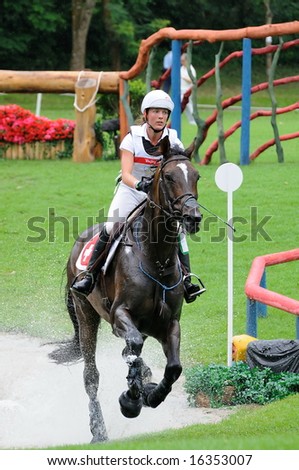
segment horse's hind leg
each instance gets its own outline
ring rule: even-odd
[[[77,315],[79,323],[80,344],[82,353],[84,360],[84,373],[83,371],[85,389],[90,401],[89,402],[90,428],[93,437],[92,440],[93,443],[107,440],[108,437],[102,413],[100,404],[97,397],[99,382],[99,373],[96,364],[96,352],[97,334],[100,321],[100,317],[93,308],[86,298],[80,298],[76,297]]]

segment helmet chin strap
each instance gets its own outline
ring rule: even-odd
[[[162,129],[155,129],[148,121],[147,119],[146,121],[147,125],[152,129],[154,133],[158,133],[163,132],[166,126],[166,123]]]

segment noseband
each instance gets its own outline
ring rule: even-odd
[[[163,171],[168,163],[178,162],[182,162],[186,161],[190,162],[189,158],[184,156],[175,156],[170,158],[164,162],[162,162],[159,170],[159,174],[160,188],[163,194],[163,198],[168,204],[168,211],[160,204],[158,204],[151,199],[150,204],[153,207],[157,207],[164,213],[169,217],[177,219],[181,219],[182,217],[183,208],[188,205],[192,207],[198,206],[195,196],[191,193],[184,193],[176,198],[172,200],[170,199],[167,188],[167,184],[164,178]],[[183,201],[181,205],[180,209],[175,209],[175,205],[180,201]]]

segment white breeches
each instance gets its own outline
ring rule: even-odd
[[[108,217],[105,223],[106,231],[109,233],[111,233],[113,226],[115,222],[124,222],[129,213],[143,201],[148,196],[144,192],[135,190],[126,185],[121,181],[116,190],[108,212]]]

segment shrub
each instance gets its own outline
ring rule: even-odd
[[[186,379],[185,384],[185,389],[187,393],[189,402],[192,406],[196,406],[198,401],[198,396],[201,394],[207,396],[210,407],[215,408],[226,405],[249,404],[253,403],[262,405],[285,397],[291,394],[299,392],[299,374],[287,372],[275,373],[270,368],[256,368],[250,369],[246,363],[240,361],[234,364],[230,367],[212,364],[208,366],[204,366],[198,365],[185,370],[185,375]],[[231,392],[229,402],[227,400],[227,390],[229,387]]]

